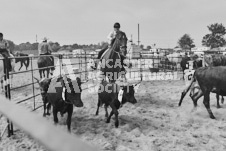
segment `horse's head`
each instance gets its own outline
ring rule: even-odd
[[[118,45],[120,53],[124,56],[126,56],[127,52],[127,40],[128,40],[125,33],[123,32],[119,32],[116,34],[114,45],[116,44],[117,45]]]

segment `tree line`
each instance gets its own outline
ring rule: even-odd
[[[57,42],[49,42],[50,45],[53,51],[56,52],[62,50],[66,50],[71,51],[75,49],[86,49],[93,50],[100,49],[104,47],[109,43],[106,42],[101,42],[97,44],[91,44],[87,45],[83,44],[82,45],[80,44],[74,43],[76,44],[68,45],[62,45],[62,46]],[[28,42],[19,44],[18,45],[13,42],[14,41],[8,40],[9,45],[10,49],[12,52],[15,51],[33,50],[35,51],[39,49],[38,48],[39,43],[32,43]]]
[[[208,26],[207,27],[210,32],[211,33],[206,34],[202,39],[202,45],[208,47],[210,47],[210,49],[221,47],[225,46],[226,45],[226,41],[224,37],[224,36],[226,33],[226,29],[222,23],[215,23]],[[193,40],[190,36],[189,34],[184,34],[178,41],[178,43],[179,47],[185,50],[191,50],[191,48],[195,47],[194,41]]]

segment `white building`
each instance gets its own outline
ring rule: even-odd
[[[151,48],[150,51],[151,52],[155,53],[160,51],[156,48]]]
[[[76,54],[84,54],[84,50],[82,49],[76,49],[71,51],[73,52],[71,53]]]
[[[130,50],[126,50],[128,51],[127,56],[131,59],[140,58],[140,54],[142,49],[141,50],[140,46],[136,45],[131,45],[131,49]]]
[[[191,51],[196,52],[201,52],[210,50],[210,48],[208,47],[194,47],[196,48],[192,48]]]

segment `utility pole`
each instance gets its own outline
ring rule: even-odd
[[[140,44],[140,35],[139,24],[138,25],[138,47]]]
[[[36,44],[37,42],[37,33],[36,35]]]
[[[132,35],[131,33],[131,42],[130,40],[131,44],[133,44],[133,40]]]

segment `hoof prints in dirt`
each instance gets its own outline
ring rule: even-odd
[[[185,98],[183,104],[180,108],[177,105],[182,91],[184,87],[184,81],[160,81],[156,82],[146,82],[142,83],[139,91],[135,95],[138,102],[136,105],[126,104],[119,110],[119,127],[115,129],[114,122],[114,115],[110,123],[106,123],[104,115],[105,113],[102,107],[98,116],[94,116],[96,109],[97,99],[97,95],[91,94],[90,93],[82,98],[84,102],[84,108],[80,109],[74,107],[74,112],[72,118],[72,135],[74,134],[78,135],[83,140],[91,144],[98,146],[103,150],[130,151],[147,151],[151,150],[156,151],[165,151],[198,150],[213,150],[222,151],[226,150],[226,124],[224,116],[225,114],[225,108],[217,109],[213,109],[213,111],[216,116],[217,120],[210,120],[206,111],[203,105],[200,105],[195,113],[190,112],[194,105],[188,95]],[[23,141],[26,140],[33,142],[29,137],[20,133],[16,132],[17,137],[16,140],[23,137],[23,140],[19,141],[21,144],[25,144],[26,148],[29,148],[30,144]],[[66,131],[65,124],[66,116],[58,120],[60,121],[59,126]],[[38,111],[41,117],[42,115],[42,109]],[[48,119],[52,122],[52,114]],[[39,145],[36,150],[43,149]],[[215,101],[215,95],[210,99]],[[213,105],[217,102],[212,101]]]

